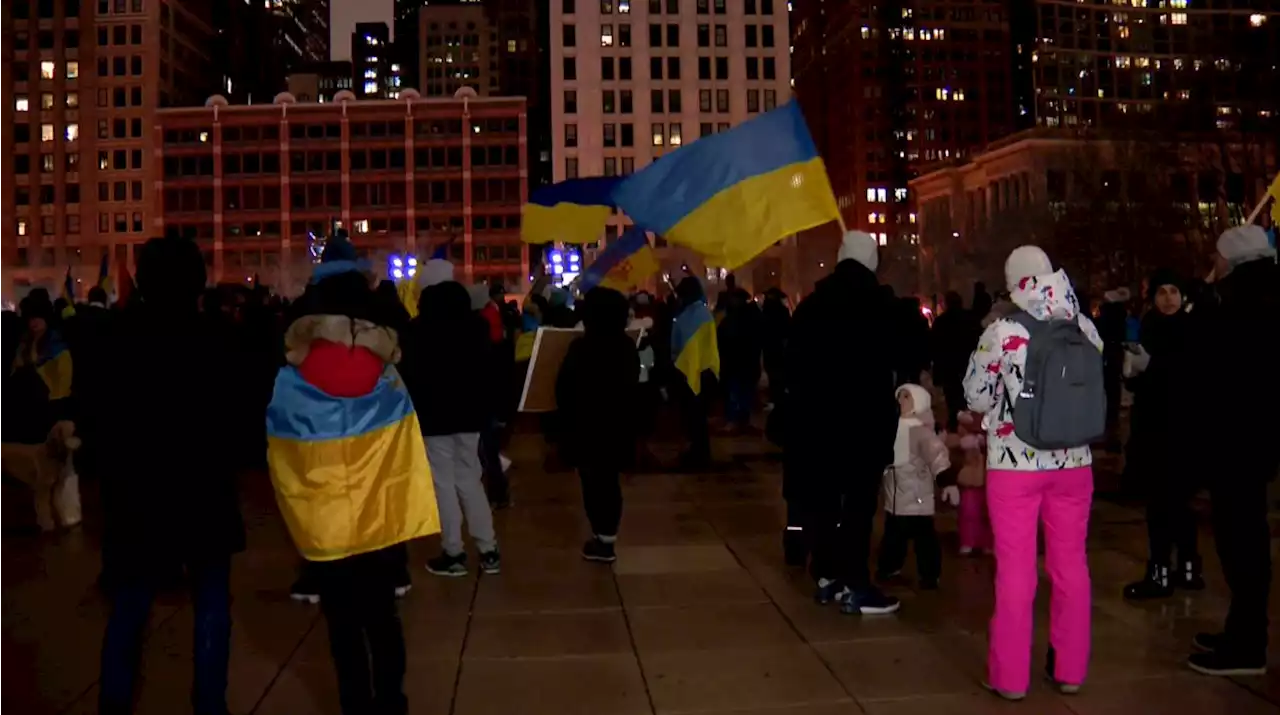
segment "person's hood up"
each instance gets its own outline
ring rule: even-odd
[[[1053,318],[1073,320],[1081,313],[1076,294],[1065,271],[1060,269],[1052,273],[1026,277],[1019,280],[1017,284],[1011,287],[1011,298],[1013,303],[1038,320],[1047,320]]]
[[[905,384],[899,387],[896,394],[905,391],[911,395],[915,410],[909,417],[917,419],[926,427],[931,427],[934,423],[931,395],[924,387],[916,384]]]
[[[454,265],[445,259],[431,259],[422,265],[416,276],[419,287],[426,288],[454,280]]]
[[[419,315],[424,322],[433,323],[457,321],[465,318],[472,313],[471,298],[466,288],[455,281],[446,281],[423,288],[419,298]]]
[[[621,333],[627,328],[629,317],[629,305],[625,296],[616,290],[602,287],[594,287],[584,297],[582,321],[586,336],[590,336],[598,334]]]

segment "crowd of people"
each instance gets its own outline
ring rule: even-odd
[[[348,241],[331,239],[305,293],[290,303],[256,292],[207,290],[204,260],[191,241],[154,238],[138,254],[136,295],[112,310],[99,289],[82,305],[59,305],[35,290],[6,318],[7,386],[6,471],[11,444],[32,446],[49,460],[35,490],[40,527],[55,528],[56,490],[72,468],[101,481],[104,583],[113,606],[102,650],[101,713],[131,712],[144,627],[156,592],[185,570],[195,609],[195,713],[224,713],[230,631],[230,559],[246,545],[234,475],[244,467],[269,468],[286,523],[303,559],[294,597],[319,603],[327,620],[343,713],[404,713],[405,643],[394,602],[410,588],[407,541],[439,531],[442,551],[423,566],[441,578],[469,574],[465,526],[481,573],[495,577],[503,567],[491,513],[514,502],[501,449],[530,360],[528,339],[541,326],[580,328],[555,379],[556,410],[541,421],[550,451],[579,474],[589,528],[581,557],[606,564],[617,560],[624,471],[655,462],[646,444],[666,403],[678,414],[683,446],[677,470],[712,469],[711,416],[721,402],[725,434],[751,434],[762,375],[768,379],[766,436],[783,449],[786,561],[809,566],[819,604],[836,603],[847,614],[890,614],[902,605],[878,585],[898,577],[914,547],[920,588],[944,587],[936,502],[958,506],[961,554],[994,553],[996,570],[987,683],[992,692],[1016,701],[1028,693],[1040,535],[1052,588],[1048,678],[1067,694],[1084,684],[1089,660],[1091,596],[1086,543],[1093,492],[1092,445],[1118,441],[1120,393],[1134,394],[1126,471],[1146,493],[1151,562],[1144,578],[1124,589],[1127,599],[1150,599],[1204,586],[1191,499],[1203,487],[1211,493],[1215,542],[1233,604],[1222,633],[1197,635],[1190,667],[1209,674],[1248,674],[1265,670],[1270,563],[1266,486],[1280,465],[1270,408],[1280,396],[1273,336],[1280,333],[1280,270],[1264,233],[1242,226],[1219,238],[1211,284],[1157,270],[1144,285],[1136,332],[1121,295],[1111,295],[1096,327],[1067,274],[1038,247],[1020,246],[1004,262],[1005,289],[993,297],[978,283],[970,308],[952,291],[932,324],[916,298],[899,297],[877,280],[878,244],[869,233],[846,232],[834,269],[794,308],[776,287],[757,300],[730,279],[712,302],[695,276],[685,276],[665,298],[596,287],[579,297],[537,281],[521,305],[506,301],[501,286],[463,286],[443,259],[421,266],[417,304],[406,307],[393,283],[376,284]],[[874,518],[883,503],[886,517],[874,573],[870,566]],[[1228,374],[1251,375],[1248,389],[1222,379]]]

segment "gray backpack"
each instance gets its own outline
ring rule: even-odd
[[[1062,449],[1086,446],[1106,433],[1106,397],[1103,375],[1103,359],[1100,352],[1084,333],[1076,319],[1038,320],[1023,310],[1009,317],[1028,331],[1029,340],[1021,390],[1013,401],[1006,392],[1006,402],[1013,415],[1014,432],[1022,442],[1039,449]]]

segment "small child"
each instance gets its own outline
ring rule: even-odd
[[[934,523],[935,503],[935,480],[944,485],[942,499],[954,505],[960,503],[959,490],[954,484],[954,472],[945,443],[935,432],[929,391],[917,384],[904,384],[896,392],[900,410],[899,424],[894,446],[894,461],[884,474],[885,509],[886,516],[877,569],[878,578],[882,580],[898,575],[905,561],[908,542],[914,539],[920,588],[930,590],[937,588],[941,567],[941,551]]]
[[[985,483],[986,471],[986,436],[981,424],[981,416],[971,411],[963,411],[958,416],[959,427],[957,436],[957,444],[963,455],[962,463],[957,475],[957,481],[960,488],[960,504],[958,510],[958,526],[961,556],[980,552],[991,549],[992,537],[986,505]]]

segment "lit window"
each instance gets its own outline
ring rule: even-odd
[[[65,96],[65,106],[69,108],[78,108],[78,92],[68,92]]]
[[[1187,13],[1174,13],[1171,17],[1172,24],[1177,25],[1183,25],[1187,24]]]
[[[874,188],[868,188],[866,191],[866,200],[870,202],[874,202],[876,194]]]
[[[377,79],[377,72],[375,68],[370,68],[365,70],[364,77],[367,79]]]
[[[887,201],[887,190],[884,188],[876,188],[877,202],[883,202]]]
[[[875,212],[868,213],[868,223],[873,224],[877,223],[878,221],[879,214]]]
[[[887,233],[879,233],[877,238],[879,246],[887,246]]]
[[[612,24],[601,24],[600,39],[600,43],[601,47],[612,47],[614,43],[613,28]]]
[[[42,61],[40,64],[40,75],[41,79],[46,79],[50,80],[54,78],[55,74],[55,63],[52,61]]]
[[[682,124],[671,124],[669,128],[669,144],[672,146],[680,146],[682,143]]]
[[[623,14],[628,14],[630,11],[630,4],[629,0],[618,0],[617,5],[617,9],[618,13]]]
[[[209,132],[205,131],[201,131],[198,136],[200,143],[208,143],[210,137]]]
[[[513,39],[508,40],[507,46],[507,50],[510,54],[516,52],[517,46],[517,41]]]
[[[49,110],[53,108],[54,104],[54,97],[52,93],[42,93],[41,98],[41,110]]]
[[[78,61],[68,61],[66,68],[66,79],[77,79],[79,72],[79,65]]]
[[[17,220],[17,236],[24,236],[28,235],[28,224],[26,220]]]
[[[25,95],[17,95],[15,99],[15,110],[19,112],[25,112],[29,111],[29,98]]]
[[[70,142],[77,141],[79,136],[78,123],[70,123],[66,125],[65,132],[65,139]]]
[[[377,83],[373,81],[366,81],[364,84],[363,90],[365,94],[371,94],[376,93],[377,89]]]
[[[1262,14],[1251,14],[1249,20],[1251,26],[1256,27],[1261,27],[1266,21],[1266,16]]]
[[[659,147],[664,146],[664,125],[660,123],[654,123],[651,128],[652,130],[652,146]]]
[[[53,124],[41,124],[41,139],[45,142],[50,142],[54,141],[55,133]]]
[[[369,232],[369,221],[366,219],[358,219],[353,222],[353,229],[355,233],[362,234]]]

